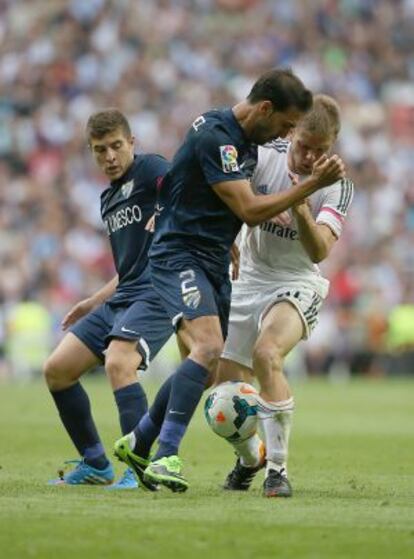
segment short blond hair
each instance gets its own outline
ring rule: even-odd
[[[324,94],[318,94],[313,97],[313,105],[311,109],[300,121],[297,126],[297,128],[305,130],[314,134],[326,136],[332,136],[336,139],[339,133],[341,125],[341,118],[339,104],[331,97]]]

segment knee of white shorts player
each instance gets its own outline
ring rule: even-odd
[[[263,463],[265,458],[265,446],[263,442],[256,432],[254,435],[243,441],[235,442],[231,443],[237,454],[238,455],[243,466],[250,467],[256,467]]]

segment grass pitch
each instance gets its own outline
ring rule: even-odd
[[[413,558],[414,551],[414,381],[357,381],[344,385],[333,385],[318,381],[295,386],[297,408],[290,453],[290,476],[295,492],[291,500],[263,499],[260,493],[261,475],[247,494],[224,494],[219,488],[234,459],[226,443],[213,435],[206,426],[200,408],[181,449],[191,486],[187,494],[173,494],[165,490],[155,495],[141,491],[114,492],[98,487],[51,487],[46,485],[63,461],[76,456],[60,424],[51,399],[41,383],[0,386],[0,558],[42,558],[77,558],[196,559],[339,558]],[[91,378],[84,382],[91,398],[96,420],[109,454],[114,440],[119,436],[115,409],[109,387],[104,379]],[[118,474],[123,468],[117,464]]]

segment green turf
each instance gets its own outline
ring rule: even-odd
[[[290,476],[296,493],[292,500],[264,500],[260,494],[260,478],[248,494],[225,494],[218,488],[234,460],[224,442],[209,432],[200,410],[183,444],[182,455],[185,461],[185,473],[191,484],[187,494],[148,494],[141,491],[111,492],[99,487],[50,487],[45,484],[64,460],[75,456],[58,422],[52,401],[41,384],[0,386],[0,558],[132,558],[136,559],[181,558],[211,559],[278,558],[414,558],[414,382],[359,381],[344,385],[312,382],[295,387],[297,406],[291,449]],[[110,450],[111,443],[118,435],[116,414],[110,391],[103,379],[89,379],[87,385],[104,442]]]

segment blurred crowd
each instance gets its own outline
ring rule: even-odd
[[[102,286],[114,273],[107,240],[99,215],[99,195],[106,181],[96,172],[85,142],[84,127],[90,113],[102,107],[117,106],[128,115],[140,149],[172,157],[192,119],[210,107],[230,105],[244,97],[259,74],[273,66],[291,66],[313,91],[334,95],[343,109],[343,127],[338,148],[357,187],[353,204],[343,236],[323,269],[331,281],[331,292],[312,340],[303,345],[292,365],[308,374],[381,374],[413,371],[411,354],[414,339],[414,0],[102,0],[0,0],[0,375],[32,375],[61,334],[59,321],[72,304]]]

